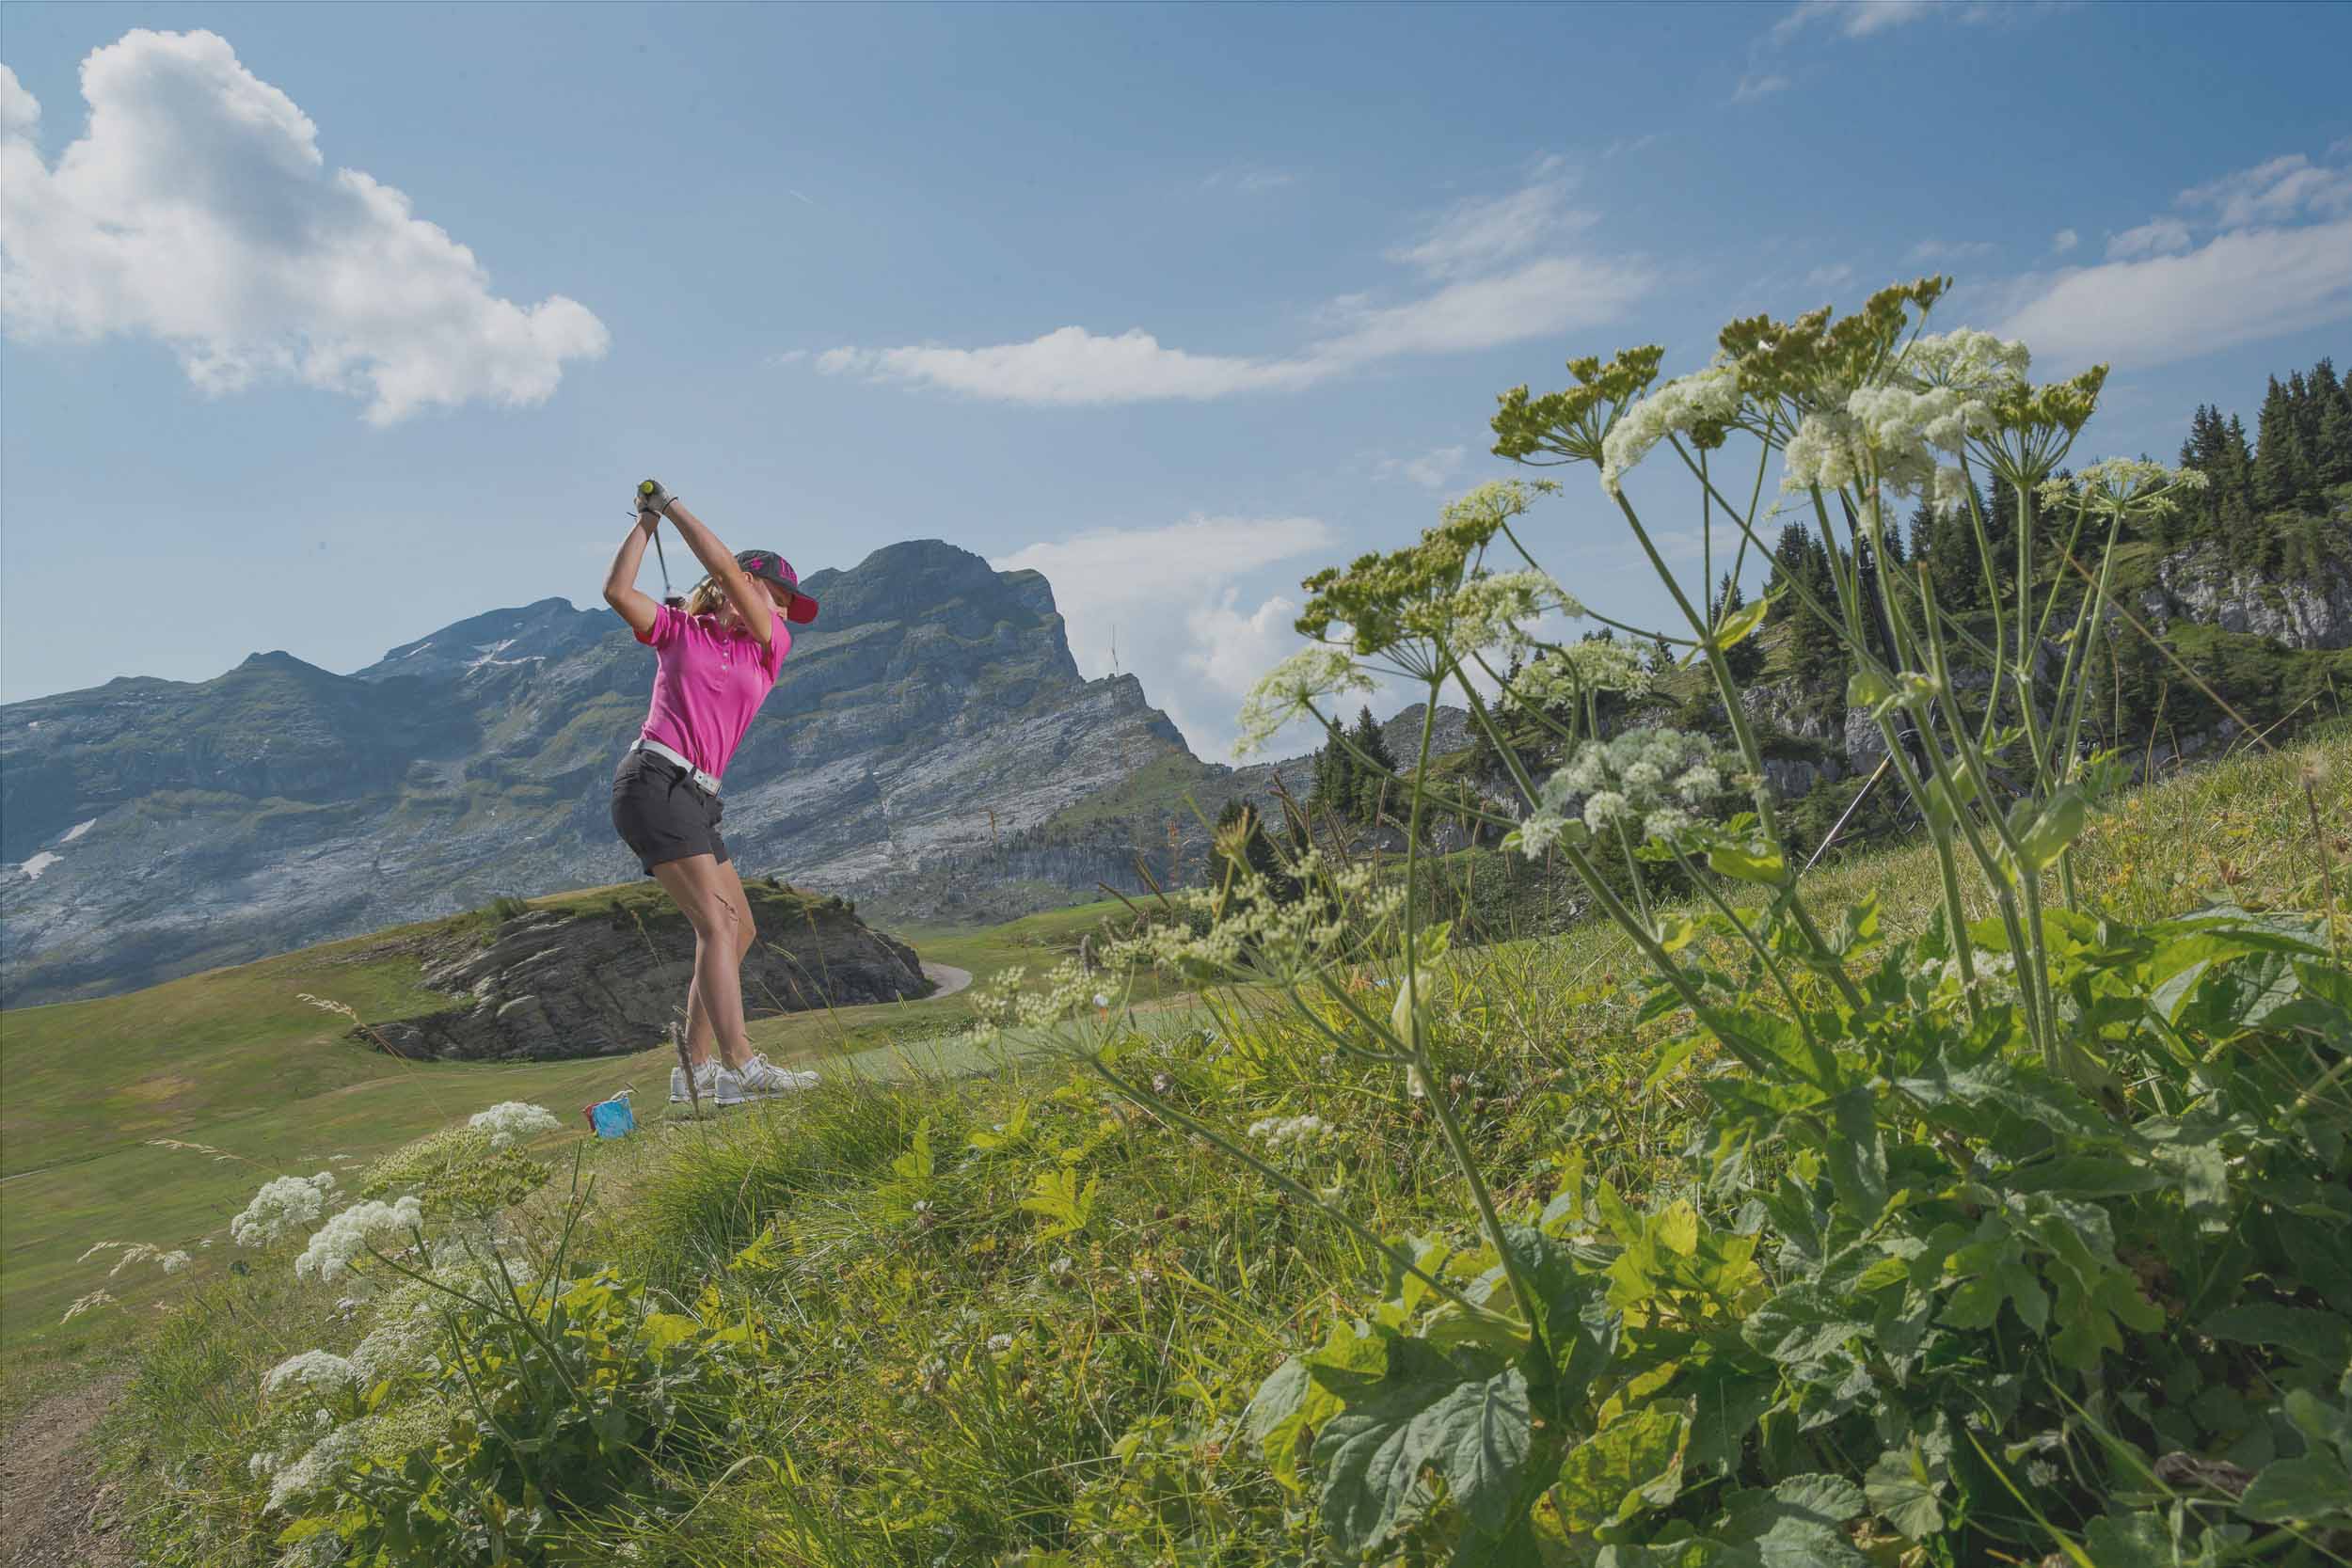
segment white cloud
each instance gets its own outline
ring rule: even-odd
[[[1242,166],[1214,171],[1201,181],[1204,189],[1229,188],[1248,193],[1255,193],[1284,188],[1296,182],[1298,176],[1293,171],[1263,166]]]
[[[1750,73],[1742,75],[1732,95],[1733,103],[1754,102],[1787,89],[1791,86],[1789,78],[1783,74],[1770,73]]]
[[[1832,290],[1839,288],[1851,281],[1854,275],[1854,270],[1850,264],[1839,263],[1815,268],[1806,275],[1805,281],[1806,287]]]
[[[1817,24],[1827,24],[1847,38],[1861,38],[1936,14],[1963,14],[1963,8],[1930,0],[1804,0],[1773,26],[1771,37],[1783,40]]]
[[[974,396],[1037,404],[1093,404],[1176,399],[1207,400],[1238,392],[1299,388],[1328,372],[1307,361],[1261,360],[1220,355],[1199,355],[1164,345],[1138,327],[1109,337],[1070,325],[1025,342],[965,349],[933,345],[881,349],[835,348],[818,355],[814,363],[825,374],[858,373],[876,380],[916,384]]]
[[[1080,671],[1092,678],[1110,671],[1114,640],[1120,671],[1138,675],[1150,699],[1180,720],[1196,750],[1208,756],[1231,745],[1235,697],[1299,641],[1289,624],[1297,611],[1278,594],[1247,612],[1240,608],[1238,579],[1282,561],[1340,549],[1339,532],[1319,517],[1199,515],[1161,527],[1092,531],[1063,541],[1035,543],[990,563],[998,570],[1041,570],[1052,584]]]
[[[2121,261],[2024,280],[2023,296],[1998,329],[2002,336],[2022,338],[2041,356],[2074,364],[2099,358],[2137,367],[2160,364],[2352,316],[2352,219],[2296,228],[2258,229],[2224,233],[2185,254]]]
[[[1244,696],[1261,676],[1304,642],[1294,626],[1300,607],[1280,594],[1268,597],[1253,610],[1244,613],[1239,608],[1239,589],[1228,588],[1216,601],[1195,606],[1185,621],[1195,645],[1184,654],[1184,665],[1214,689],[1231,698]]]
[[[2176,218],[2159,217],[2138,227],[2108,236],[2106,250],[2111,260],[2127,260],[2177,253],[2189,249],[2193,243],[2188,225]]]
[[[2288,221],[2304,214],[2328,216],[2352,212],[2352,168],[2336,168],[2314,165],[2303,154],[2289,154],[2182,192],[2175,204],[2188,209],[2212,208],[2221,228],[2233,228]]]
[[[2079,243],[2079,236],[2076,230],[2071,228],[2058,230],[2054,235],[2051,244],[2051,250],[2057,254],[2066,254],[2074,249]]]
[[[1965,241],[1950,242],[1930,238],[1916,244],[1908,254],[1906,260],[1911,262],[1938,262],[1969,259],[1989,253],[1994,246],[1989,241]]]
[[[2039,354],[2074,364],[2099,358],[2138,367],[2160,364],[2352,316],[2352,171],[2319,166],[2299,154],[2280,157],[2179,193],[2175,213],[2109,237],[2106,263],[2023,277],[2010,286],[2003,335],[2024,338]],[[2199,243],[2198,230],[2210,225],[2220,230]]]
[[[1386,456],[1379,459],[1374,468],[1375,477],[1380,479],[1403,479],[1433,490],[1442,489],[1462,467],[1468,452],[1467,445],[1441,447],[1411,457]]]
[[[409,197],[355,169],[326,169],[313,123],[285,93],[249,73],[226,40],[209,32],[162,33],[140,29],[89,54],[81,73],[89,128],[50,166],[34,144],[40,107],[6,67],[0,67],[0,323],[18,337],[140,335],[168,343],[198,388],[216,395],[278,378],[368,400],[367,419],[387,425],[424,408],[485,400],[515,406],[543,402],[558,386],[565,361],[601,356],[609,341],[605,326],[580,303],[557,294],[527,308],[495,295],[474,253],[411,210]]]
[[[1593,214],[1567,207],[1570,183],[1558,159],[1548,159],[1533,182],[1504,196],[1462,202],[1437,219],[1419,242],[1388,252],[1388,258],[1435,277],[1456,277],[1486,271],[1597,221]]]
[[[1109,336],[1073,324],[1025,341],[965,348],[932,344],[884,348],[839,347],[814,356],[817,370],[1009,402],[1049,405],[1106,404],[1177,399],[1199,401],[1251,392],[1294,390],[1392,356],[1481,349],[1603,323],[1650,288],[1650,277],[1635,264],[1563,253],[1558,243],[1593,219],[1565,206],[1566,182],[1557,160],[1547,160],[1529,185],[1506,197],[1459,205],[1391,257],[1425,276],[1436,287],[1399,304],[1380,305],[1366,292],[1341,295],[1314,314],[1327,335],[1295,353],[1257,356],[1199,353],[1168,345],[1138,326]]]

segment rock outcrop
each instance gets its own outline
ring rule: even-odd
[[[421,960],[425,986],[452,996],[453,1006],[356,1031],[353,1037],[405,1055],[455,1059],[541,1060],[628,1053],[660,1043],[682,1004],[691,974],[695,938],[690,926],[667,900],[624,895],[532,910],[495,923],[462,921],[392,946]],[[829,1006],[840,1006],[918,997],[931,989],[912,948],[864,925],[841,899],[812,896],[755,881],[745,886],[758,935],[742,969],[747,1016],[757,1018]]]
[[[2156,564],[2156,586],[2142,593],[2140,609],[2160,629],[2177,617],[2269,640],[2290,649],[2308,650],[2352,648],[2352,550],[2302,581],[2274,581],[2225,561],[2211,547],[2197,547],[2164,556]]]

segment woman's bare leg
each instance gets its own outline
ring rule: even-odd
[[[688,998],[690,1058],[697,1065],[707,1059],[714,1042],[723,1062],[739,1067],[751,1053],[743,1019],[739,968],[753,938],[752,923],[740,881],[731,863],[721,863],[707,854],[658,864],[652,874],[689,920],[697,936],[694,967]]]

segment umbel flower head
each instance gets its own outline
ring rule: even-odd
[[[332,1172],[322,1171],[310,1178],[281,1177],[265,1183],[243,1212],[232,1219],[230,1228],[231,1239],[241,1246],[268,1246],[318,1220],[337,1182]]]
[[[1335,624],[1348,626],[1355,658],[1369,659],[1410,643],[1440,643],[1461,650],[1513,645],[1522,635],[1518,625],[1552,608],[1580,618],[1584,610],[1548,576],[1535,572],[1487,574],[1478,564],[1491,539],[1530,508],[1533,487],[1515,480],[1484,484],[1445,507],[1439,525],[1424,531],[1418,544],[1396,551],[1363,555],[1345,569],[1327,568],[1302,582],[1311,596],[1295,626],[1302,635],[1328,644]]]
[[[1632,647],[1611,639],[1588,638],[1561,647],[1547,649],[1528,664],[1509,686],[1511,701],[1544,711],[1570,706],[1591,692],[1614,691],[1637,696],[1648,690],[1653,679]]]
[[[1581,827],[1584,832],[1621,831],[1638,838],[1671,842],[1695,824],[1694,812],[1726,791],[1725,777],[1713,742],[1707,736],[1666,727],[1631,728],[1609,739],[1583,741],[1569,761],[1543,784],[1536,808],[1518,828],[1515,840],[1522,852],[1534,857],[1561,838],[1571,824],[1568,810],[1581,800]]]
[[[311,1238],[304,1253],[295,1261],[297,1276],[329,1282],[345,1271],[358,1255],[375,1242],[388,1241],[422,1226],[421,1200],[410,1195],[389,1204],[373,1200],[355,1204],[334,1216]]]
[[[1603,463],[1606,439],[1628,406],[1653,383],[1665,351],[1659,345],[1645,345],[1619,352],[1605,367],[1596,356],[1571,359],[1566,365],[1577,385],[1534,399],[1524,384],[1500,396],[1501,408],[1489,422],[1497,436],[1493,454],[1540,467],[1580,462]]]
[[[2110,458],[2091,465],[2072,475],[2056,477],[2042,483],[2042,495],[2047,503],[2059,507],[2078,504],[2102,516],[2155,516],[2175,511],[2180,494],[2203,491],[2211,481],[2203,470],[2192,467],[2174,469],[2144,459]]]
[[[1246,696],[1239,719],[1240,735],[1234,749],[1236,757],[1255,752],[1296,718],[1313,715],[1315,700],[1348,690],[1372,691],[1375,686],[1371,677],[1358,667],[1347,649],[1320,644],[1301,649],[1263,676]]]
[[[495,1150],[521,1138],[562,1129],[563,1123],[545,1108],[523,1101],[506,1101],[469,1117],[467,1126],[470,1129],[486,1132],[490,1136],[490,1148]]]

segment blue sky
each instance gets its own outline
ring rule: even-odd
[[[1941,269],[1961,281],[1936,321],[2017,331],[2052,374],[2104,357],[2117,368],[2089,448],[2169,456],[2199,401],[2253,411],[2265,376],[2352,344],[2352,106],[2341,91],[2352,8],[1931,5],[1399,9],[11,5],[0,46],[0,695],[12,700],[138,673],[199,680],[271,647],[342,671],[459,616],[555,594],[592,604],[634,479],[658,473],[735,545],[781,548],[805,574],[904,537],[938,537],[1053,577],[1083,671],[1133,670],[1204,754],[1221,754],[1247,680],[1288,649],[1297,578],[1320,565],[1409,540],[1448,496],[1509,469],[1486,453],[1494,394],[1519,382],[1554,387],[1568,355],[1662,341],[1671,372],[1702,364],[1723,320],[1857,300],[1878,284]],[[1596,607],[1646,622],[1661,601],[1581,476],[1534,530],[1554,573]]]

